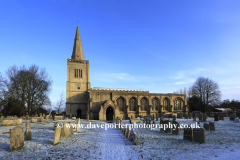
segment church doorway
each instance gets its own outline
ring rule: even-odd
[[[108,107],[106,111],[106,120],[109,121],[113,121],[113,108],[112,107]]]
[[[81,118],[81,110],[79,108],[77,111],[77,118]]]

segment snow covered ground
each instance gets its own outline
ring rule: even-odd
[[[123,160],[128,159],[206,159],[233,159],[235,160],[240,159],[240,123],[234,123],[225,117],[225,121],[219,121],[215,122],[216,131],[205,131],[205,139],[206,143],[202,144],[195,142],[191,142],[183,140],[183,129],[180,129],[180,135],[174,135],[164,132],[160,132],[159,129],[134,128],[138,139],[144,142],[142,145],[132,145],[132,143],[125,138],[120,130],[116,128],[108,129],[106,130],[102,128],[82,128],[79,133],[74,132],[73,136],[61,140],[60,143],[54,146],[52,145],[54,132],[52,120],[50,118],[50,122],[43,125],[40,123],[31,123],[32,140],[28,141],[25,141],[25,147],[19,151],[10,152],[10,134],[4,134],[2,133],[7,132],[15,126],[0,126],[0,159],[105,159]],[[193,124],[192,119],[176,119],[181,124]],[[105,125],[110,123],[99,121],[90,121],[92,124]],[[81,119],[81,123],[85,126],[90,123],[85,120]],[[24,130],[26,121],[23,119],[23,124]],[[208,121],[213,121],[213,118],[208,118]],[[127,120],[122,122],[130,123]],[[204,126],[202,122],[200,126]]]

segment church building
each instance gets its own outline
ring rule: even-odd
[[[147,91],[140,89],[127,89],[105,88],[91,88],[89,73],[89,60],[85,60],[83,52],[79,30],[78,25],[77,27],[71,59],[67,59],[67,70],[66,95],[66,115],[69,116],[70,114],[82,118],[88,118],[90,119],[108,121],[115,120],[116,116],[122,119],[126,119],[129,117],[135,118],[138,117],[142,117],[146,115],[151,115],[156,113],[160,114],[167,113],[165,114],[184,112],[188,112],[186,94],[158,93],[150,93]]]

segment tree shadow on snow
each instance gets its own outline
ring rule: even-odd
[[[10,151],[10,144],[6,143],[4,143],[0,142],[0,149],[7,151]]]

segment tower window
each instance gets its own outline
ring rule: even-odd
[[[75,69],[75,78],[82,78],[82,69]]]

